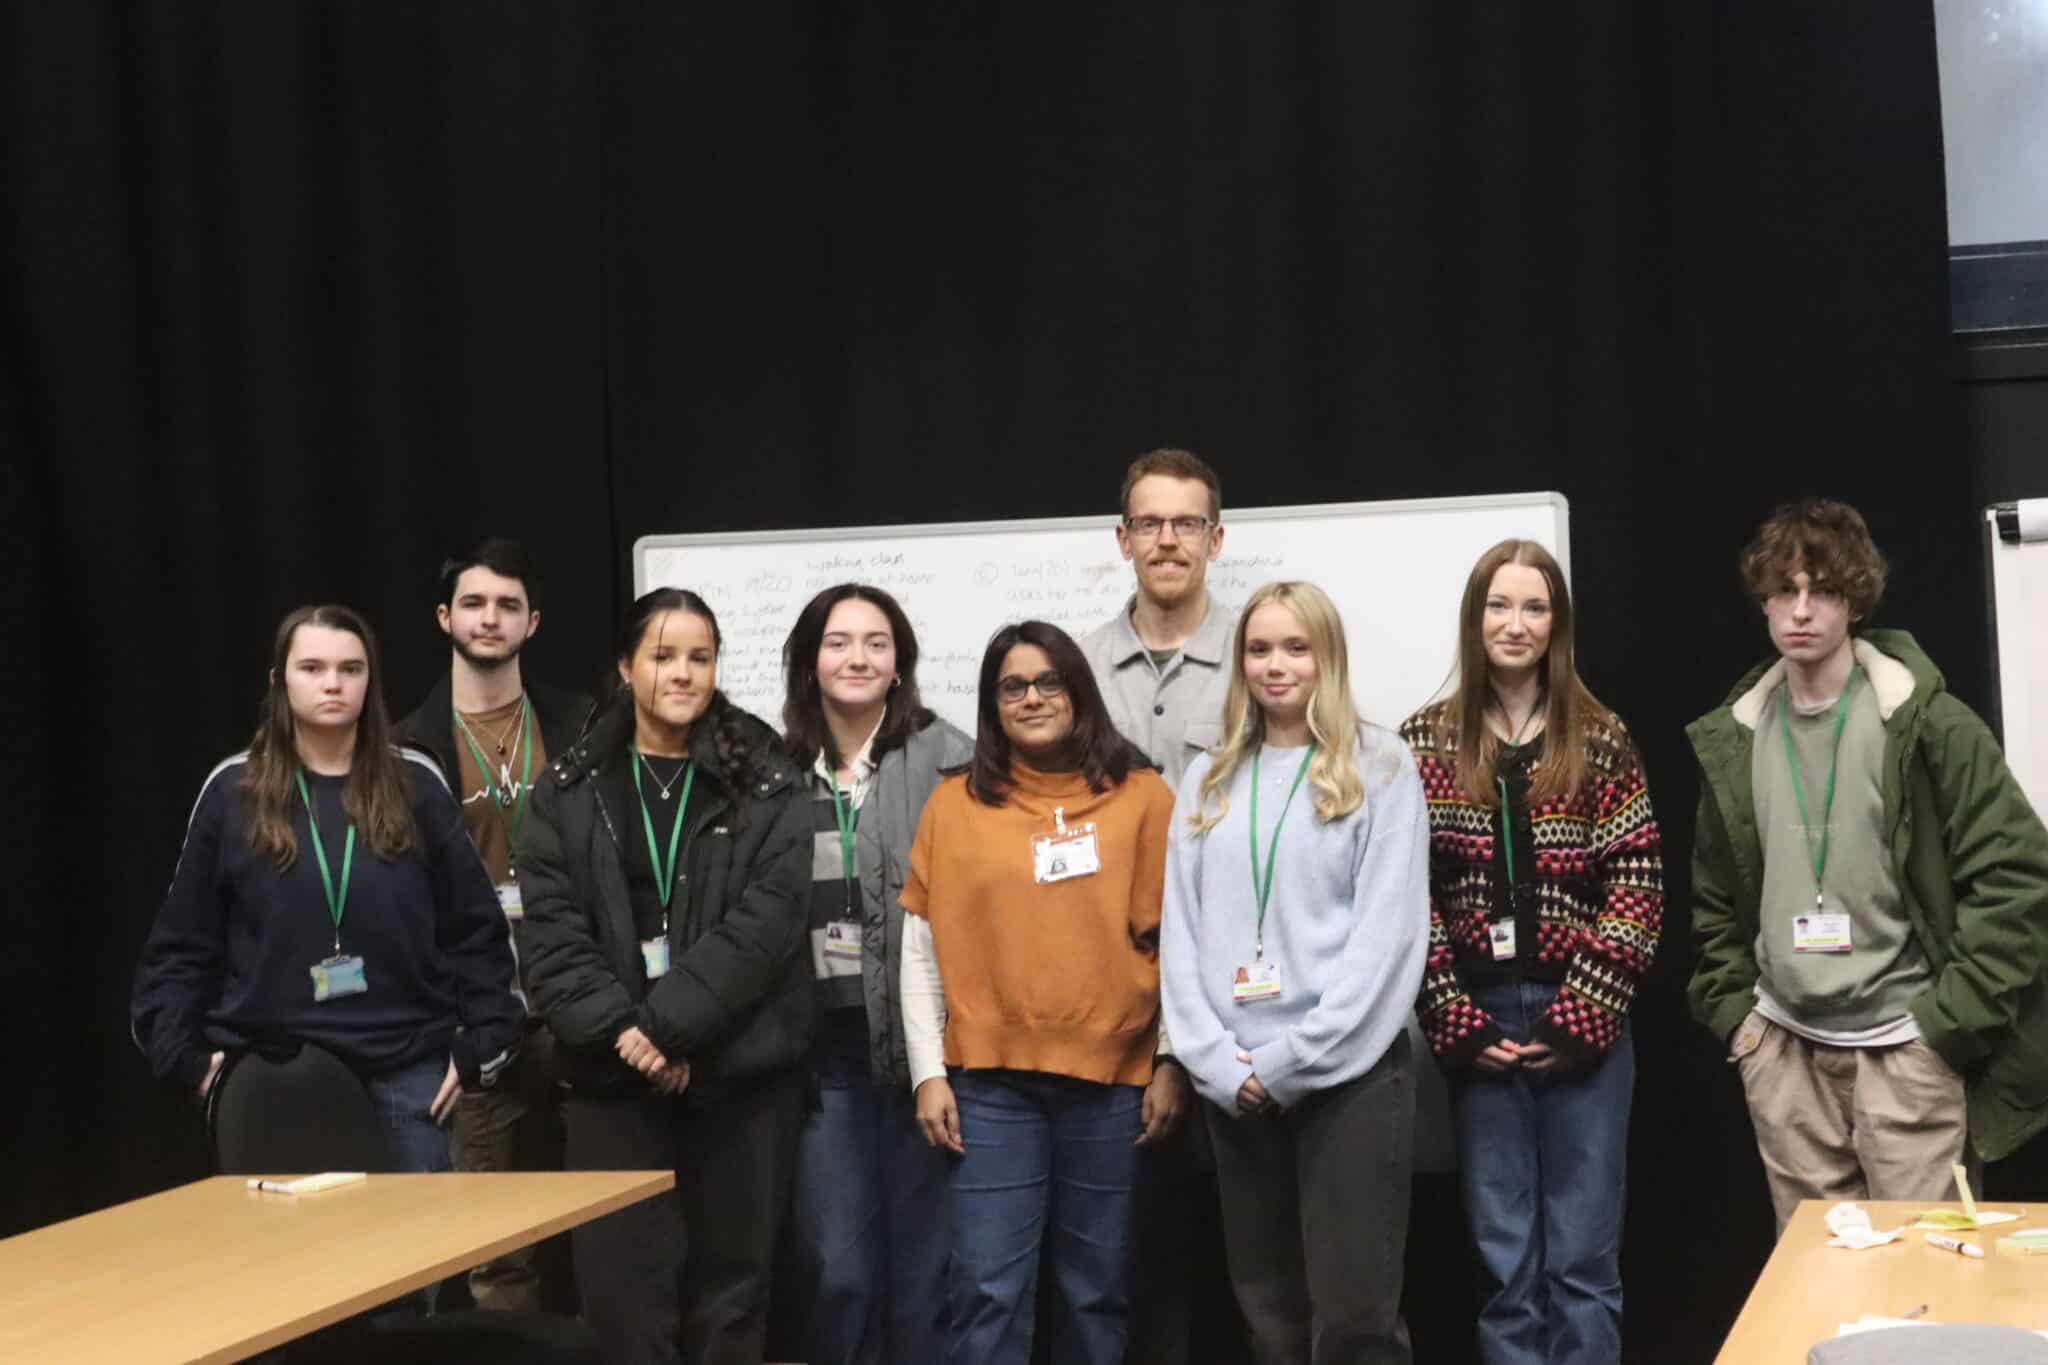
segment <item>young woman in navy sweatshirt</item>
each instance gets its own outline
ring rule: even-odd
[[[131,1026],[157,1077],[203,1099],[232,1053],[287,1053],[308,1042],[332,1051],[361,1078],[389,1127],[396,1170],[448,1169],[447,1119],[462,1089],[490,1085],[523,1032],[525,1012],[515,988],[515,961],[493,888],[465,832],[458,807],[432,762],[392,747],[374,635],[358,613],[337,605],[295,609],[277,628],[267,689],[249,748],[217,765],[201,787],[171,883],[138,963],[132,998]]]

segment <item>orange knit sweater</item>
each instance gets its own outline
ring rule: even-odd
[[[1043,773],[1018,764],[1005,805],[988,807],[970,797],[964,776],[949,778],[933,792],[923,811],[901,900],[905,910],[929,921],[946,997],[945,1061],[951,1066],[1051,1072],[1106,1083],[1143,1084],[1149,1081],[1158,1034],[1159,988],[1157,944],[1173,793],[1155,771],[1137,770],[1120,786],[1093,794],[1079,773]],[[1095,874],[1041,884],[1034,880],[1033,837],[1055,833],[1054,808],[1061,808],[1069,830],[1093,821],[1102,868]]]

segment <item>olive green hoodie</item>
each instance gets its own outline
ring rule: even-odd
[[[2008,1155],[2048,1123],[2048,832],[2013,779],[1987,726],[1947,690],[1939,670],[1904,631],[1872,630],[1855,639],[1855,654],[1874,687],[1886,733],[1883,784],[1884,831],[1908,919],[1935,976],[1910,1007],[1923,1039],[1967,1081],[1968,1124],[1974,1149],[1987,1161]],[[1751,671],[1722,705],[1687,728],[1703,774],[1693,858],[1693,940],[1699,959],[1687,988],[1693,1015],[1720,1038],[1729,1038],[1753,1006],[1763,864],[1751,782],[1751,740],[1764,702],[1786,668],[1780,659]]]

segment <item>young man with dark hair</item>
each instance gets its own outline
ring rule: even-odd
[[[1720,707],[1688,728],[1703,776],[1693,863],[1695,969],[1688,988],[1694,1016],[1724,1040],[1740,1072],[1781,1232],[1801,1198],[1942,1200],[1952,1193],[1952,1163],[2005,1157],[2048,1122],[2048,999],[2039,984],[2048,955],[2048,838],[1983,722],[1945,689],[1941,673],[1904,631],[1863,628],[1882,596],[1887,569],[1860,514],[1841,502],[1813,499],[1779,508],[1741,557],[1743,580],[1764,615],[1777,657],[1751,670]]]
[[[1128,466],[1122,483],[1117,545],[1135,571],[1136,590],[1123,609],[1080,641],[1110,716],[1122,734],[1158,764],[1167,783],[1175,789],[1192,758],[1221,742],[1224,701],[1233,664],[1234,614],[1208,595],[1205,571],[1222,549],[1220,479],[1206,461],[1186,450],[1158,449],[1139,456]],[[1196,1274],[1213,1283],[1212,1301],[1231,1302],[1223,1265],[1220,1208],[1206,1139],[1198,1124],[1178,1128],[1191,1104],[1186,1076],[1179,1063],[1162,1056],[1154,1085],[1174,1107],[1169,1132],[1152,1145],[1140,1167],[1134,1234],[1137,1252],[1132,1278],[1132,1319],[1127,1359],[1134,1365],[1176,1364],[1192,1359],[1191,1325],[1197,1313]]]
[[[526,551],[511,539],[493,538],[443,565],[436,617],[452,648],[450,669],[399,727],[401,741],[425,750],[439,762],[461,805],[465,825],[495,885],[523,965],[523,909],[511,861],[532,786],[546,776],[548,758],[571,747],[591,707],[588,698],[532,684],[522,674],[519,655],[540,624],[534,578]],[[552,1034],[530,1013],[525,1041],[516,1060],[494,1088],[463,1096],[454,1113],[453,1161],[458,1172],[559,1169],[563,1142]],[[478,1307],[531,1310],[544,1307],[537,1248],[527,1247],[473,1269],[468,1281]],[[566,1297],[551,1288],[548,1297],[560,1302]]]

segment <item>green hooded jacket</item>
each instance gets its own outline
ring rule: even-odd
[[[1933,981],[1909,1007],[1924,1040],[1967,1081],[1967,1123],[1973,1146],[1986,1161],[2007,1156],[2048,1123],[2048,835],[2011,774],[1995,739],[1981,719],[1947,691],[1939,671],[1906,632],[1874,629],[1855,639],[1854,652],[1876,695],[1887,735],[1882,789],[1886,841],[1911,927],[1933,971]],[[1687,988],[1694,1017],[1725,1041],[1753,1008],[1763,864],[1751,779],[1752,737],[1766,698],[1785,675],[1782,660],[1747,674],[1721,706],[1686,728],[1703,774],[1693,858],[1693,940],[1699,958]]]

